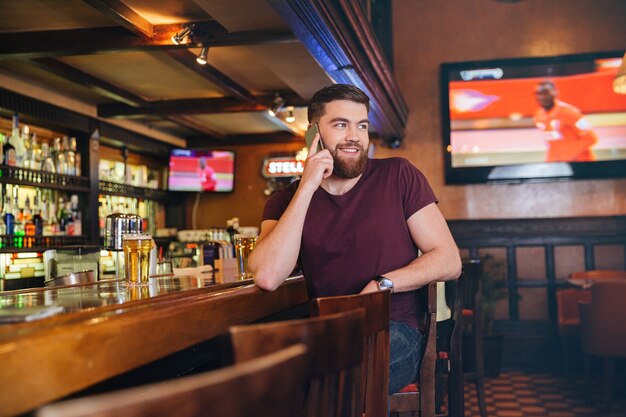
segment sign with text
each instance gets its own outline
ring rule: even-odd
[[[290,177],[299,176],[303,173],[304,167],[304,162],[292,157],[278,157],[274,158],[266,158],[263,165],[262,174],[265,178],[271,178]]]

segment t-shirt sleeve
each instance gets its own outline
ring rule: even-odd
[[[291,187],[276,192],[270,196],[264,208],[262,219],[263,221],[268,220],[279,220],[289,204],[293,196],[293,192],[291,192]]]
[[[438,202],[436,197],[425,176],[419,170],[406,160],[402,160],[400,171],[400,182],[403,188],[403,203],[405,218],[408,219],[418,211],[429,204]]]

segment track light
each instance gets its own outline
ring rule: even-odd
[[[201,51],[196,60],[199,64],[204,65],[208,64],[207,63],[208,47],[202,47]]]
[[[188,38],[191,37],[192,33],[192,26],[190,25],[183,25],[183,30],[182,30],[171,37],[172,42],[177,45],[181,44],[186,37]]]
[[[283,109],[284,105],[285,105],[284,100],[279,94],[276,94],[273,104],[272,108],[271,108],[267,110],[268,114],[272,117],[277,117],[278,113]]]
[[[294,115],[294,110],[293,106],[291,106],[287,108],[288,114],[286,118],[285,119],[286,122],[291,123],[295,122],[296,119]]]

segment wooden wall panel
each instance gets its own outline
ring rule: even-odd
[[[623,16],[626,16],[626,3],[622,0],[553,0],[549,1],[531,0],[510,4],[490,0],[402,1],[395,0],[393,6],[395,75],[410,110],[405,142],[400,150],[378,149],[377,156],[403,156],[410,160],[427,175],[440,201],[439,206],[448,219],[526,218],[617,215],[626,213],[626,180],[579,181],[513,185],[444,186],[440,117],[439,66],[442,62],[564,54],[624,49],[626,33]]]
[[[616,270],[626,270],[625,259],[624,246],[618,245],[597,245],[594,247],[595,265],[595,269]]]
[[[295,156],[296,152],[305,146],[304,139],[299,143],[245,145],[234,147],[220,147],[220,149],[230,149],[236,151],[235,189],[234,193],[216,194],[201,194],[196,217],[197,228],[202,229],[214,226],[226,227],[226,220],[232,217],[239,217],[241,226],[260,226],[263,208],[267,199],[264,193],[266,185],[266,179],[262,177],[261,172],[263,160],[275,153],[290,153]],[[192,208],[195,198],[195,194],[186,198],[186,217],[185,221],[186,227],[191,228],[192,224]]]
[[[555,274],[558,279],[565,279],[573,272],[585,270],[584,252],[584,248],[581,244],[577,246],[558,246],[554,248],[555,266]]]

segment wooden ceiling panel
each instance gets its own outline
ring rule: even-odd
[[[269,117],[266,112],[244,112],[242,113],[235,113],[198,115],[193,117],[194,120],[222,133],[228,135],[263,133],[269,133],[286,130],[282,124]]]
[[[198,20],[204,20],[208,17],[205,11],[201,8],[192,0],[161,0],[157,1],[151,0],[124,0],[125,4],[151,23],[155,25],[170,24]]]
[[[264,0],[195,0],[195,2],[211,16],[217,20],[230,32],[267,29],[277,29],[288,28],[283,21],[270,5]]]
[[[277,74],[265,64],[266,60],[259,56],[249,47],[218,47],[209,49],[208,58],[208,63],[212,65],[245,88],[254,93],[258,94],[286,90],[287,86],[281,79],[279,74]],[[191,49],[195,54],[199,53],[200,49]]]
[[[0,68],[1,71],[8,75],[25,80],[29,83],[37,85],[45,85],[47,89],[65,95],[94,106],[99,103],[110,101],[106,97],[88,88],[75,83],[37,67],[30,65],[28,61],[5,61]]]
[[[213,84],[163,53],[159,52],[125,52],[123,53],[65,57],[60,60],[67,64],[148,100],[164,100],[184,98],[210,98],[221,97],[225,94]]]
[[[0,32],[10,32],[39,31],[65,29],[78,29],[104,27],[117,26],[103,14],[90,6],[82,0],[20,0],[16,1],[6,0],[0,0],[1,9]]]
[[[248,48],[291,89],[304,99],[309,100],[316,91],[325,86],[333,82],[312,57],[303,44],[297,43],[291,44],[259,45],[251,46]]]

